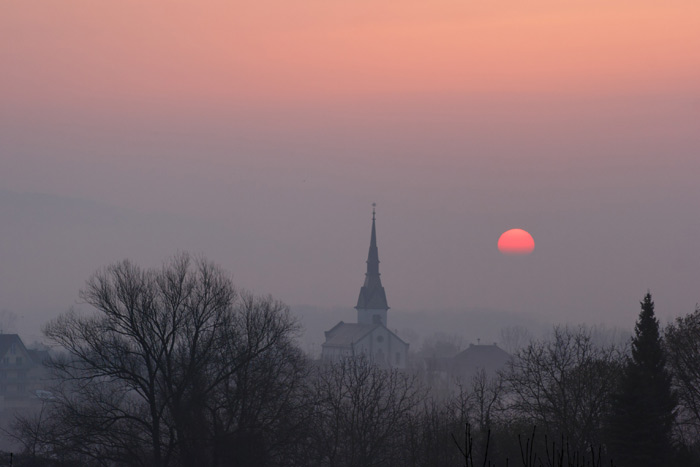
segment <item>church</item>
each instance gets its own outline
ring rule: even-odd
[[[373,208],[370,245],[367,262],[367,269],[363,286],[361,287],[356,307],[357,313],[357,323],[340,322],[325,333],[325,341],[322,345],[322,360],[329,361],[345,357],[365,355],[378,365],[389,368],[406,368],[409,343],[405,342],[394,333],[388,329],[388,305],[385,291],[380,279],[376,227],[376,214]]]

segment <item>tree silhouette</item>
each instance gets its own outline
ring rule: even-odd
[[[590,446],[599,444],[603,424],[614,388],[614,375],[619,373],[618,354],[616,347],[597,347],[592,340],[590,331],[584,328],[575,329],[555,327],[551,339],[534,341],[519,352],[508,364],[505,379],[509,391],[510,409],[515,416],[533,422],[553,436],[564,436],[571,445],[572,450],[585,450]]]
[[[696,307],[695,311],[687,316],[680,317],[667,327],[665,334],[665,339],[670,367],[672,371],[675,385],[679,399],[679,423],[685,436],[696,440],[700,440],[700,307]]]
[[[183,252],[158,269],[143,269],[128,261],[110,265],[91,276],[81,294],[82,300],[93,307],[91,314],[68,312],[47,325],[44,334],[64,351],[47,362],[53,376],[53,398],[39,415],[18,418],[14,436],[31,455],[77,464],[163,467],[184,465],[215,466],[276,465],[280,442],[293,447],[299,444],[294,434],[300,433],[297,407],[303,410],[303,404],[297,400],[305,374],[305,361],[291,340],[297,328],[285,305],[268,297],[258,297],[235,290],[229,276],[214,264],[203,259],[193,260]]]
[[[670,463],[672,452],[672,431],[677,400],[671,386],[671,377],[665,366],[666,359],[658,321],[655,316],[651,294],[647,293],[641,303],[641,311],[635,327],[635,334],[632,340],[632,355],[627,361],[619,382],[618,390],[613,397],[614,402],[609,421],[610,451],[617,465],[624,467],[664,466]]]

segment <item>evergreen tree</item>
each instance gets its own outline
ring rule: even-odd
[[[649,292],[641,303],[641,311],[635,327],[635,334],[632,340],[632,356],[627,361],[619,382],[618,390],[614,397],[609,422],[609,447],[616,465],[620,467],[661,467],[671,465],[672,453],[672,431],[677,400],[671,386],[671,377],[665,366],[665,355],[658,321],[654,314],[654,303]]]

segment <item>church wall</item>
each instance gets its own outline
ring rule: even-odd
[[[390,354],[391,362],[391,366],[398,368],[406,368],[407,363],[408,351],[408,345],[402,341],[393,334],[389,334],[389,339],[391,352]]]
[[[378,327],[355,344],[355,355],[364,354],[371,357],[377,364],[394,368],[406,368],[407,350],[408,346],[387,329],[383,327]]]

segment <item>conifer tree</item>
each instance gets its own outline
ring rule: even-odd
[[[617,392],[613,398],[613,405],[609,422],[609,448],[616,465],[620,467],[663,467],[671,464],[673,450],[672,443],[672,431],[677,400],[671,386],[671,377],[665,366],[666,360],[658,321],[655,316],[652,295],[648,292],[641,303],[641,311],[635,327],[635,334],[632,340],[632,355],[627,361],[621,376]]]

